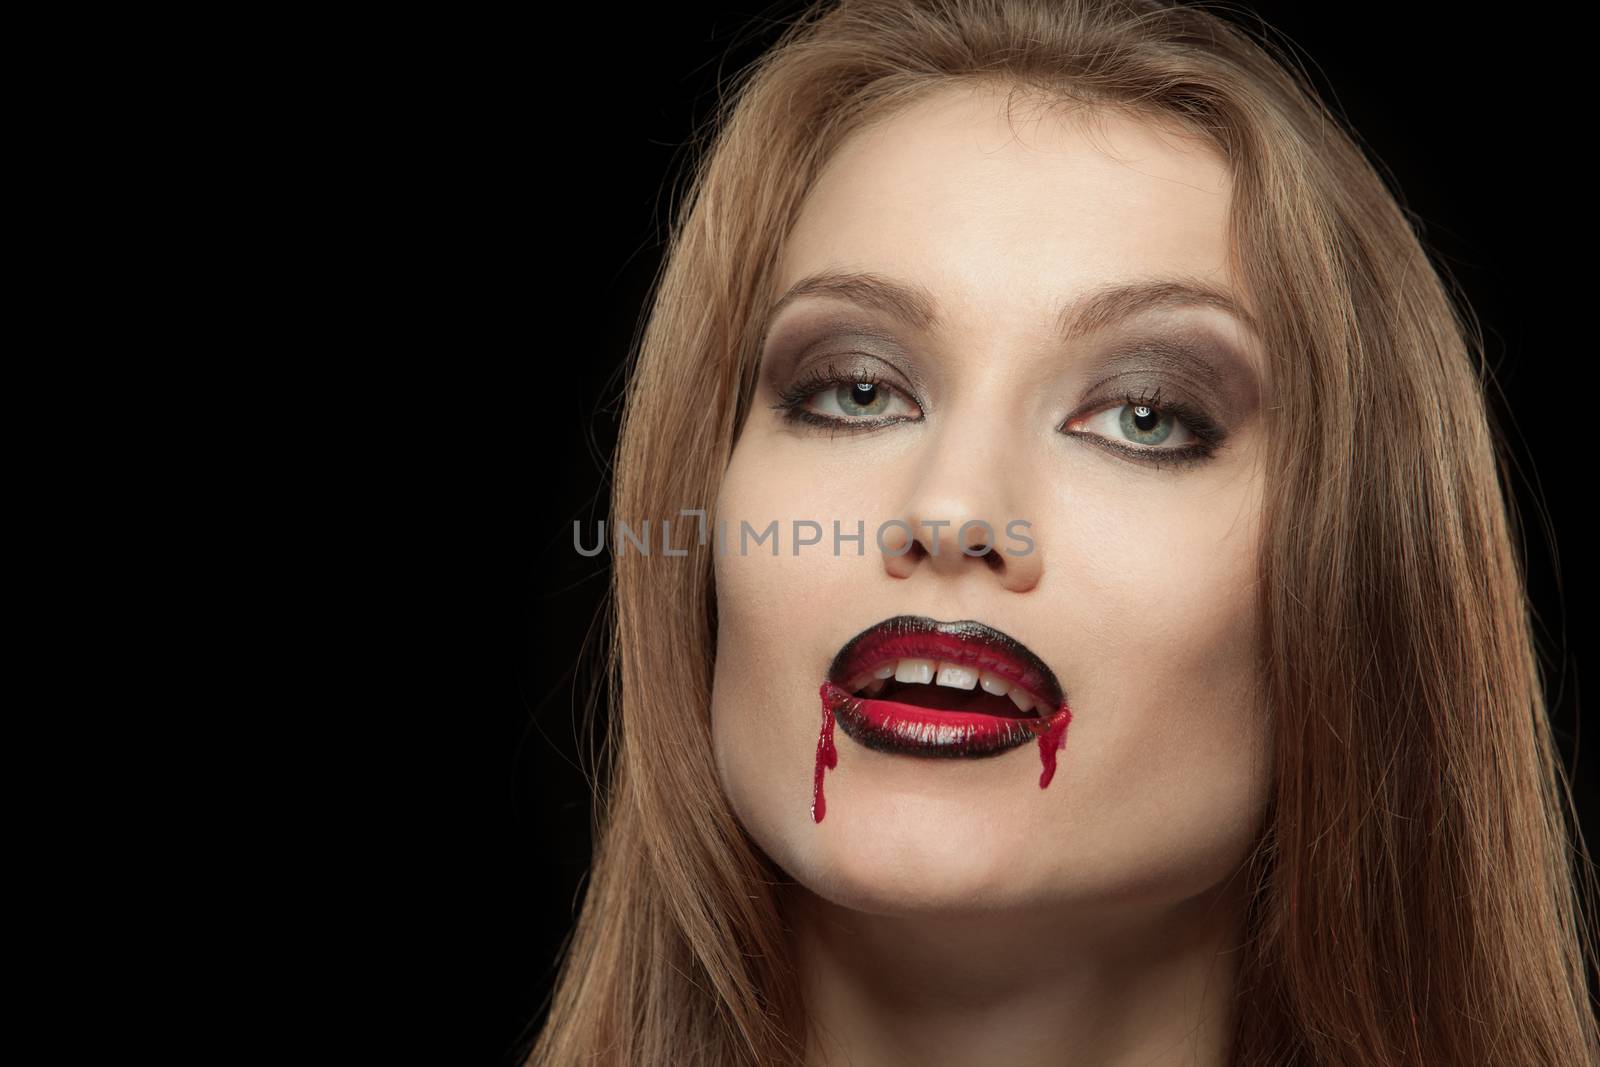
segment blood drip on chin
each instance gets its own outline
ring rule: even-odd
[[[824,791],[824,780],[825,770],[837,767],[837,751],[834,740],[835,718],[827,693],[827,682],[822,689],[822,708],[823,720],[817,746],[815,763],[812,814],[814,823],[821,823],[826,811]]]
[[[1037,737],[1042,767],[1039,783],[1040,790],[1046,788],[1054,776],[1057,764],[1056,754],[1058,750],[1064,747],[1066,730],[1071,718],[1070,711],[1065,704],[1054,715],[1054,721]]]

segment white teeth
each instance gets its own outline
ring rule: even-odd
[[[1032,696],[1005,678],[988,671],[927,658],[904,658],[892,663],[883,664],[855,677],[848,687],[850,692],[873,697],[885,689],[890,678],[902,683],[931,684],[965,690],[980,688],[987,693],[998,696],[1008,696],[1021,713],[1040,713],[1040,706]]]
[[[971,690],[976,687],[980,672],[956,664],[940,663],[938,668],[936,684],[941,686],[966,690]]]
[[[935,661],[931,659],[905,658],[898,661],[893,675],[896,681],[918,684],[928,684],[933,681]]]
[[[979,683],[986,692],[999,696],[1006,696],[1011,690],[1011,684],[1008,680],[984,670],[979,677]]]

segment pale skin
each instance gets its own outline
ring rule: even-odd
[[[1008,125],[1001,91],[944,90],[844,144],[815,186],[781,252],[778,292],[823,269],[870,273],[920,288],[936,306],[937,323],[919,329],[838,296],[802,296],[780,310],[764,340],[756,401],[741,431],[715,509],[735,535],[715,566],[719,626],[712,715],[720,783],[750,836],[795,882],[785,902],[798,938],[814,1065],[1221,1065],[1244,903],[1239,870],[1256,842],[1271,786],[1269,717],[1258,694],[1257,572],[1267,391],[1265,347],[1247,321],[1211,304],[1153,308],[1065,337],[1056,311],[1108,285],[1178,276],[1232,295],[1247,318],[1256,306],[1229,269],[1230,178],[1221,157],[1197,140],[1126,116],[1103,115],[1095,125],[1019,108]],[[1020,639],[1056,671],[1074,715],[1053,781],[1043,790],[1034,743],[985,759],[930,759],[874,752],[837,732],[838,766],[825,777],[826,819],[814,823],[809,805],[821,712],[817,690],[839,645],[865,627],[898,613],[983,621]],[[1158,468],[1103,445],[1172,450],[1198,440],[1177,415],[1166,438],[1126,436],[1126,393],[1155,387],[1198,408],[1225,431],[1213,454],[1189,466]],[[789,421],[770,405],[805,371],[831,362],[839,370],[867,369],[883,383],[867,415],[847,387],[821,386],[802,406],[846,421],[903,420],[835,431]],[[1187,344],[1219,372],[1210,383],[1151,361],[1149,344]],[[962,555],[955,528],[968,518],[987,519],[998,533],[988,557]],[[737,551],[740,520],[759,530],[776,518],[785,534],[780,553]],[[793,556],[788,532],[793,519],[821,521],[829,536]],[[904,533],[891,527],[885,552],[872,534],[892,516],[912,521],[919,544],[901,556]],[[867,541],[832,552],[832,519],[850,534],[864,520]],[[1012,518],[1028,519],[1029,551],[1005,535]]]

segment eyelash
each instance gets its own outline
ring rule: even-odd
[[[805,407],[805,402],[825,388],[865,384],[903,395],[906,394],[883,378],[863,368],[847,373],[840,373],[830,364],[818,370],[814,369],[798,380],[779,391],[779,400],[771,406],[788,421],[831,430],[835,432],[855,432],[900,422],[921,420],[898,417],[871,419],[843,419],[814,412]]]
[[[1179,448],[1142,448],[1114,442],[1102,435],[1080,431],[1070,431],[1068,435],[1093,438],[1103,447],[1157,469],[1191,467],[1212,457],[1226,436],[1226,432],[1205,412],[1179,401],[1161,401],[1158,387],[1151,392],[1125,393],[1120,398],[1124,406],[1145,406],[1163,415],[1175,417],[1186,426],[1197,439],[1195,443]],[[815,412],[805,407],[806,401],[825,388],[863,384],[888,389],[903,396],[904,392],[869,370],[861,369],[841,374],[831,365],[808,372],[805,376],[779,391],[779,400],[770,406],[788,422],[830,431],[830,437],[840,432],[860,432],[896,423],[922,421],[903,417],[873,419],[844,419]],[[1106,410],[1110,403],[1102,403],[1094,408],[1091,415]]]
[[[1141,448],[1082,431],[1069,431],[1070,436],[1094,437],[1101,446],[1157,468],[1189,468],[1211,458],[1226,437],[1226,431],[1204,411],[1180,401],[1162,401],[1160,386],[1149,392],[1121,394],[1122,406],[1147,407],[1164,416],[1174,417],[1190,430],[1197,440],[1192,444],[1177,448]],[[1109,405],[1099,403],[1093,410],[1094,415],[1106,410]]]

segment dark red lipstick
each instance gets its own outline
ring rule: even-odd
[[[981,758],[996,755],[1038,739],[1042,769],[1038,787],[1048,787],[1071,715],[1064,693],[1052,670],[1035,654],[1012,636],[975,620],[942,622],[923,616],[899,614],[858,633],[838,651],[819,690],[823,715],[814,779],[813,818],[819,823],[826,811],[822,788],[824,771],[837,765],[833,723],[859,744],[878,751],[921,757]]]

